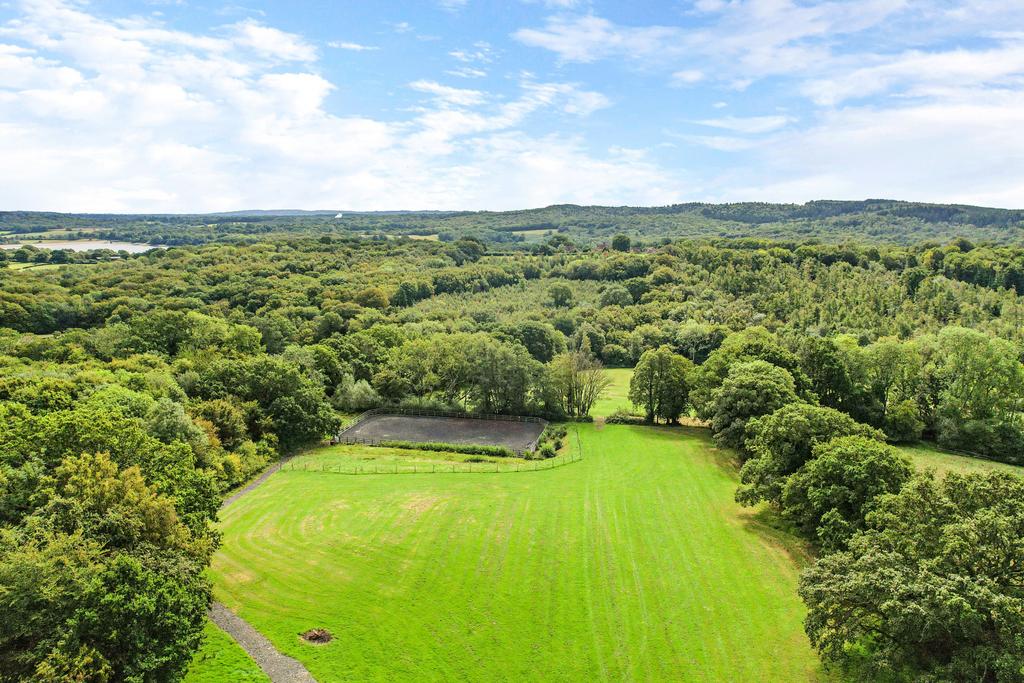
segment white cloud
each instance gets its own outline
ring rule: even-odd
[[[1024,92],[989,93],[960,101],[925,103],[894,108],[856,107],[829,112],[812,128],[777,135],[759,149],[750,166],[757,168],[757,178],[735,179],[722,193],[726,197],[780,201],[801,201],[825,197],[850,198],[881,197],[1019,207],[1024,201],[1024,137],[1018,133],[1024,128]]]
[[[465,7],[468,3],[468,0],[437,0],[438,6],[447,11],[454,12],[458,11]]]
[[[479,41],[473,44],[473,48],[452,50],[448,54],[452,57],[461,62],[468,64],[476,63],[481,64],[488,64],[493,62],[495,57],[495,52],[492,46],[486,41]]]
[[[671,84],[677,86],[685,86],[694,84],[703,80],[706,77],[702,71],[695,69],[685,69],[674,72],[671,76]]]
[[[487,76],[487,72],[481,69],[470,67],[458,67],[460,68],[445,70],[446,74],[462,78],[481,78]]]
[[[700,125],[723,129],[743,134],[756,134],[765,133],[777,130],[789,124],[792,120],[789,116],[776,115],[774,116],[740,117],[731,116],[713,119],[696,120],[692,122]]]
[[[546,7],[553,9],[566,10],[584,4],[588,4],[588,0],[521,0],[528,4],[542,4]]]
[[[742,138],[730,136],[686,135],[672,136],[677,137],[690,143],[710,148],[717,151],[728,152],[737,152],[749,150],[762,144],[761,142],[747,138]]]
[[[625,26],[591,14],[549,16],[541,28],[522,28],[512,34],[515,39],[528,46],[546,49],[557,54],[562,61],[587,63],[610,58],[620,58],[644,67],[669,64],[684,57],[690,65],[672,74],[675,85],[693,84],[711,72],[722,80],[739,83],[766,75],[804,73],[831,55],[831,42],[837,37],[876,28],[893,15],[909,6],[909,0],[838,0],[799,4],[793,0],[701,0],[694,7],[707,21],[698,27],[664,26]],[[693,66],[693,62],[703,62],[716,68]]]
[[[239,22],[228,28],[233,34],[233,42],[238,45],[247,47],[266,57],[283,61],[314,61],[317,57],[316,48],[297,35],[282,31],[250,19]]]
[[[682,48],[683,30],[675,27],[655,26],[637,28],[620,26],[594,15],[574,16],[559,15],[547,19],[543,28],[539,29],[526,28],[517,30],[512,36],[527,46],[543,48],[555,52],[563,61],[587,63],[614,56],[626,56],[632,59],[661,59],[679,52]]]
[[[960,49],[938,52],[911,51],[892,56],[871,55],[866,58],[870,65],[844,69],[837,68],[835,75],[809,80],[802,88],[804,94],[819,104],[831,106],[850,99],[866,98],[897,89],[910,96],[924,96],[937,92],[947,92],[952,88],[975,88],[987,85],[1007,85],[1019,88],[1024,82],[1024,41],[1015,40],[994,48],[970,50]]]
[[[441,102],[457,106],[470,106],[483,103],[486,98],[485,93],[477,90],[463,89],[445,86],[434,81],[419,80],[408,84],[412,89],[433,95]]]
[[[331,48],[353,51],[372,51],[379,50],[379,46],[371,46],[349,41],[331,41],[326,44]]]
[[[249,207],[322,206],[361,209],[406,208],[516,207],[557,202],[664,203],[678,199],[678,181],[639,151],[589,150],[582,139],[556,134],[527,134],[521,129],[532,116],[585,116],[610,103],[604,95],[571,83],[547,83],[522,75],[512,94],[499,98],[478,90],[455,88],[422,78],[411,85],[431,99],[402,121],[332,114],[327,103],[336,86],[317,72],[317,53],[303,38],[260,24],[241,22],[214,30],[210,36],[167,29],[153,19],[100,19],[76,4],[27,3],[16,20],[0,26],[0,191],[0,206],[75,211],[209,211]]]

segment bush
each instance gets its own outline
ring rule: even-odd
[[[439,451],[499,457],[516,457],[517,453],[508,447],[471,444],[456,444],[440,442],[415,442],[394,440],[396,441],[382,441],[373,445],[411,450]]]
[[[825,555],[802,573],[799,592],[808,608],[804,626],[812,644],[826,660],[852,667],[857,680],[970,681],[1020,681],[1024,663],[1024,598],[1021,593],[1019,568],[1024,564],[1024,548],[1019,541],[1024,525],[1024,479],[1008,473],[963,474],[951,473],[940,479],[930,472],[911,479],[897,494],[880,496],[868,516],[865,530],[852,537],[848,550]]]
[[[375,408],[380,407],[384,401],[378,392],[365,380],[353,381],[352,375],[344,375],[336,388],[331,400],[333,407],[344,412],[361,412]]]
[[[848,415],[831,408],[806,404],[789,404],[769,415],[753,419],[747,424],[748,438],[745,446],[753,457],[744,464],[740,473],[741,484],[736,495],[737,501],[745,505],[754,505],[762,501],[779,503],[787,478],[798,470],[814,457],[814,445],[845,436],[860,436],[881,442],[885,439],[883,434],[870,426],[859,423]]]
[[[452,412],[460,412],[459,406],[454,406],[439,399],[427,397],[409,397],[399,402],[396,407],[400,410],[403,409],[430,410]]]
[[[799,401],[795,391],[793,377],[788,371],[761,360],[735,364],[720,387],[714,391],[712,426],[715,441],[721,446],[741,449],[744,444],[748,421],[759,416],[769,414],[782,407]]]
[[[536,454],[541,458],[545,458],[554,457],[563,446],[568,434],[568,428],[563,424],[548,423],[538,440],[538,447]]]
[[[646,420],[643,417],[630,414],[620,409],[615,411],[605,419],[606,424],[620,424],[643,425],[647,424]]]

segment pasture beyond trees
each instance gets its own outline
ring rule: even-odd
[[[812,680],[822,673],[801,629],[803,609],[795,592],[798,565],[789,552],[798,547],[732,501],[737,476],[729,459],[698,430],[579,425],[583,461],[545,472],[467,475],[449,474],[348,476],[306,471],[281,471],[223,513],[224,544],[212,565],[216,596],[268,637],[280,651],[298,659],[322,680],[518,679],[523,680]],[[302,643],[296,634],[322,626],[335,636],[331,643],[315,646]]]

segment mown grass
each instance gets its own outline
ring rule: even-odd
[[[232,638],[211,622],[207,622],[204,633],[205,637],[203,645],[196,654],[183,683],[218,683],[235,682],[244,683],[269,682],[270,680],[249,656]]]
[[[450,474],[341,476],[309,471],[281,471],[222,513],[224,542],[212,568],[218,598],[264,633],[282,651],[300,660],[321,680],[707,680],[809,681],[823,675],[801,627],[803,609],[795,591],[799,563],[789,543],[756,512],[740,509],[733,500],[736,467],[700,430],[580,425],[583,461],[547,471],[488,475]],[[302,643],[297,634],[316,626],[330,629],[335,640],[319,647]],[[328,457],[325,450],[305,457]]]
[[[605,370],[606,376],[610,378],[611,383],[600,398],[592,407],[591,415],[595,417],[606,417],[619,410],[629,413],[637,412],[628,398],[629,385],[633,372],[633,368],[610,368]]]
[[[456,453],[452,452],[417,450],[379,446],[375,447],[356,445],[334,445],[315,450],[284,465],[285,470],[294,471],[353,473],[369,473],[394,474],[444,472],[453,470],[457,472],[510,472],[546,468],[562,464],[572,459],[572,454],[566,448],[555,457],[545,460],[529,460],[520,458]]]
[[[951,471],[966,472],[1004,471],[1024,476],[1024,467],[987,460],[980,458],[956,454],[944,451],[931,444],[922,443],[914,445],[900,446],[900,450],[909,457],[917,468],[933,468],[941,475]]]

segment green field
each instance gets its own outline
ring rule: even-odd
[[[183,683],[223,683],[232,682],[247,683],[266,682],[270,680],[259,668],[242,648],[229,636],[211,622],[207,622],[204,634],[205,638],[203,645],[194,657],[192,665]]]
[[[934,468],[940,475],[950,471],[966,472],[1005,471],[1024,476],[1024,468],[1018,466],[996,462],[975,457],[959,455],[940,450],[934,446],[922,443],[909,446],[901,446],[900,450],[909,456],[917,468]]]
[[[514,230],[511,234],[522,236],[526,242],[542,241],[545,238],[557,234],[557,230],[550,228],[540,228],[536,229]]]
[[[801,628],[803,609],[795,591],[800,547],[733,502],[736,477],[731,457],[715,449],[701,430],[580,426],[584,460],[548,471],[493,474],[344,475],[309,471],[281,471],[222,513],[224,542],[212,568],[217,598],[255,626],[283,652],[301,660],[319,680],[814,680],[823,674]],[[306,645],[296,635],[315,626],[328,628],[336,639],[328,645]],[[350,460],[360,455],[335,451],[332,457],[321,451],[310,457]]]
[[[42,264],[32,263],[8,262],[7,267],[10,271],[27,270],[31,270],[34,272],[49,270],[55,270],[61,267],[57,264]]]
[[[576,458],[565,446],[556,457],[544,460],[529,460],[512,457],[473,455],[450,452],[426,451],[385,447],[371,447],[348,445],[336,445],[318,449],[284,465],[286,471],[316,471],[341,474],[374,473],[388,474],[445,473],[449,472],[466,473],[518,472],[545,469],[568,464]]]
[[[636,410],[628,398],[629,385],[633,372],[633,368],[611,368],[605,370],[606,375],[611,379],[611,383],[602,396],[593,406],[591,413],[594,417],[606,417],[618,410],[633,414]]]

